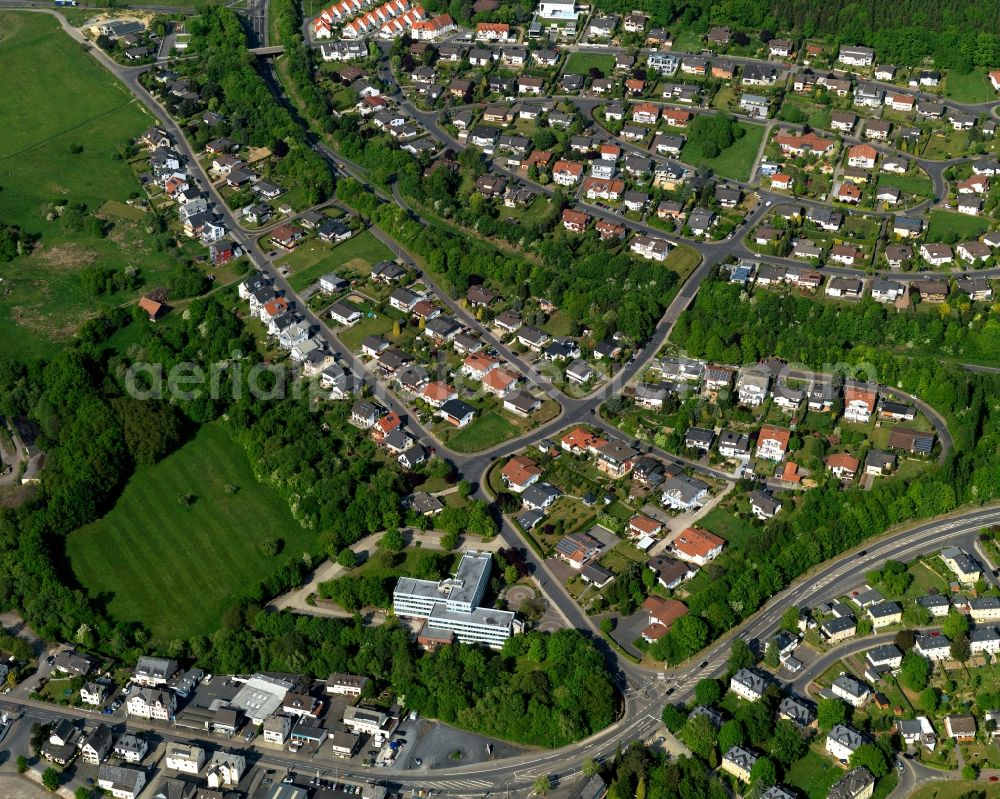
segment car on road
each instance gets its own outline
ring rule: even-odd
[[[709,661],[705,660],[699,664],[699,669],[703,669],[707,666]]]
[[[768,200],[765,204],[765,207],[769,207],[772,205],[772,201]]]

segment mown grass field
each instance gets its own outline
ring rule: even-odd
[[[607,76],[613,71],[615,63],[615,57],[610,54],[577,51],[570,54],[566,62],[564,71],[569,74],[576,74],[587,75],[591,68],[596,68]]]
[[[332,248],[315,239],[310,240],[280,262],[284,265],[292,266],[295,270],[289,278],[290,285],[297,290],[305,288],[325,274],[346,267],[365,274],[369,274],[374,263],[383,260],[392,260],[394,256],[391,250],[374,236],[369,230],[363,232]]]
[[[940,241],[953,234],[961,241],[976,237],[987,229],[988,225],[984,218],[971,216],[955,212],[941,211],[931,211],[929,215],[929,223],[927,233],[927,240],[933,242]]]
[[[67,540],[67,552],[73,572],[92,597],[105,601],[113,617],[146,625],[156,637],[166,640],[210,633],[217,628],[221,614],[236,600],[288,558],[299,557],[309,546],[310,534],[299,526],[278,494],[256,482],[244,452],[219,422],[204,426],[192,440],[155,466],[139,467],[116,505],[105,517],[71,534]],[[258,547],[261,541],[270,537],[283,539],[284,546],[278,557],[266,557]],[[182,504],[178,497],[189,494],[195,498],[191,505]],[[227,491],[227,484],[239,487],[234,494]]]
[[[163,285],[176,264],[147,244],[137,221],[108,214],[113,227],[108,238],[65,230],[59,220],[46,221],[49,205],[58,200],[85,203],[89,209],[98,210],[109,200],[122,202],[140,188],[130,163],[116,158],[118,148],[153,122],[127,89],[61,31],[55,18],[33,13],[5,13],[0,34],[0,71],[9,90],[0,93],[0,221],[21,226],[29,235],[41,237],[35,252],[3,266],[4,281],[0,298],[0,323],[7,332],[0,344],[0,356],[37,357],[48,355],[73,334],[80,323],[100,308],[128,301],[132,295],[122,293],[93,299],[83,292],[79,274],[84,266],[95,263],[113,267],[137,266],[149,287]]]
[[[945,96],[962,103],[981,103],[995,100],[997,96],[986,74],[979,70],[974,70],[964,74],[960,74],[950,70],[945,78]]]
[[[749,175],[764,135],[764,126],[740,122],[740,125],[746,133],[730,147],[724,150],[716,158],[705,158],[697,153],[689,139],[682,151],[681,160],[685,163],[710,169],[717,175],[744,182],[749,179]]]

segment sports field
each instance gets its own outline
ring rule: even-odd
[[[219,422],[204,426],[192,441],[156,465],[138,468],[115,507],[104,518],[69,535],[66,548],[73,572],[92,597],[107,601],[113,618],[144,623],[158,639],[167,640],[205,634],[217,629],[221,613],[288,558],[298,558],[309,546],[311,534],[299,526],[278,494],[256,482],[244,452]],[[285,545],[277,557],[266,557],[258,545],[266,538],[281,538]],[[189,505],[179,500],[186,494],[193,498]]]
[[[109,213],[105,218],[112,227],[106,239],[86,231],[71,231],[60,219],[47,220],[55,202],[83,203],[96,212],[110,199],[121,203],[140,188],[131,165],[118,156],[118,149],[153,122],[127,89],[63,32],[54,18],[42,14],[5,12],[0,30],[0,73],[11,90],[0,92],[0,221],[21,226],[29,235],[40,236],[36,252],[3,265],[3,290],[0,294],[0,323],[8,333],[0,344],[0,356],[13,355],[24,358],[46,355],[73,335],[79,323],[102,307],[120,304],[139,292],[90,297],[81,289],[80,270],[91,263],[114,267],[137,266],[148,288],[165,285],[176,260],[151,248],[138,221]]]

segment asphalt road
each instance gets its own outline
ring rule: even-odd
[[[605,653],[621,672],[626,704],[622,720],[585,741],[556,751],[523,755],[483,765],[440,769],[431,777],[387,770],[381,773],[402,787],[430,787],[448,793],[485,793],[498,784],[524,789],[541,773],[565,778],[577,772],[583,758],[609,755],[617,744],[654,735],[664,703],[690,698],[696,680],[723,671],[732,637],[763,640],[774,631],[781,614],[789,605],[810,605],[836,595],[859,580],[871,565],[889,558],[904,560],[947,543],[969,546],[982,525],[1000,522],[1000,509],[992,507],[894,532],[866,545],[868,549],[844,554],[775,596],[762,611],[702,652],[695,661],[657,675],[630,665],[605,646]],[[638,358],[624,368],[611,384],[590,397],[578,399],[559,396],[563,415],[525,437],[533,440],[550,435],[569,425],[585,422],[613,431],[594,411],[608,391],[622,386],[639,373],[662,346],[678,318],[714,265],[731,256],[750,256],[740,237],[717,242],[684,242],[701,253],[702,260],[673,301]],[[234,238],[257,265],[274,279],[276,289],[297,302],[302,314],[359,377],[367,374],[363,365],[309,309],[257,245],[255,238],[231,213],[200,166],[178,126],[137,81],[144,68],[122,68],[93,47],[91,53],[124,82],[176,140],[178,149],[190,162],[202,186],[216,204]],[[528,558],[544,591],[570,625],[595,632],[594,626],[532,550],[527,548]],[[524,438],[474,456],[447,452],[466,477],[480,480],[490,462],[523,446]],[[404,107],[447,146],[456,147],[427,112],[419,112],[403,98]],[[314,140],[313,146],[341,173],[363,177],[363,172]],[[379,400],[402,415],[409,416],[403,404],[376,382],[372,385]],[[663,232],[594,208],[592,213],[662,237]],[[744,234],[766,211],[765,199],[788,200],[762,191],[761,201],[742,230]],[[266,45],[266,2],[258,0],[256,34]],[[261,758],[277,765],[301,766],[297,758],[284,753]],[[500,533],[509,545],[524,548],[520,537],[507,522]],[[261,70],[280,99],[280,90],[267,65]],[[32,710],[33,715],[75,713],[47,707]],[[430,441],[430,434],[411,417],[408,425]],[[83,37],[63,20],[64,27],[79,42]],[[366,770],[356,775],[365,779],[372,774]],[[518,367],[529,367],[523,362],[510,358]]]

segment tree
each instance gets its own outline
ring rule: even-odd
[[[912,649],[902,659],[900,674],[900,680],[909,689],[916,692],[922,691],[928,684],[931,668],[929,660]]]
[[[59,771],[52,767],[48,767],[42,774],[42,783],[45,788],[51,792],[55,792],[59,788],[61,780]]]
[[[964,780],[971,781],[976,780],[978,777],[979,771],[975,765],[971,764],[966,764],[962,770],[962,776]]]
[[[916,602],[912,602],[905,607],[902,615],[903,623],[915,627],[923,627],[929,625],[933,619],[928,609]]]
[[[852,768],[859,767],[866,767],[878,779],[889,773],[889,764],[885,753],[875,745],[867,742],[858,747],[851,756],[849,762]]]
[[[458,546],[459,533],[455,530],[448,530],[441,537],[440,542],[442,549],[446,551],[452,551]]]
[[[552,787],[552,785],[550,777],[546,775],[540,775],[535,780],[533,784],[533,792],[540,796],[544,796],[548,794]]]
[[[661,718],[666,728],[673,733],[677,733],[684,725],[687,719],[686,715],[675,705],[669,704],[664,707]]]
[[[379,548],[389,552],[396,553],[401,552],[405,547],[405,542],[402,530],[398,529],[388,530],[376,544]]]
[[[939,703],[939,690],[933,687],[929,687],[920,693],[918,700],[918,705],[920,709],[927,713],[933,713],[937,710]]]
[[[779,647],[776,638],[771,638],[766,644],[765,650],[764,663],[771,668],[777,668],[780,664]]]
[[[795,632],[798,628],[800,613],[799,607],[794,606],[790,606],[783,612],[781,619],[781,627],[790,631]]]
[[[23,755],[19,755],[16,759],[16,769],[19,774],[23,774],[27,771],[28,767],[28,762],[27,758]]]
[[[698,681],[695,687],[695,698],[697,703],[701,705],[712,706],[716,705],[723,695],[722,687],[719,681],[711,678],[705,678]]]
[[[588,778],[598,774],[600,770],[600,766],[594,758],[585,758],[582,763],[581,767],[582,775]]]
[[[787,719],[779,719],[775,725],[774,734],[771,739],[769,749],[771,756],[786,769],[805,754],[808,746],[796,725]]]
[[[743,669],[752,667],[755,663],[755,658],[747,643],[739,638],[735,638],[731,645],[731,651],[727,666],[729,674],[733,674]]]
[[[79,786],[76,791],[74,795],[76,799],[91,799],[92,793],[91,789],[84,786]]]
[[[750,773],[752,785],[759,791],[769,788],[777,783],[777,774],[775,766],[769,758],[765,757],[759,757],[753,765]]]
[[[967,617],[953,609],[945,618],[942,623],[942,631],[944,635],[952,641],[960,635],[967,635],[969,628],[969,622]]]
[[[600,621],[600,629],[603,635],[610,635],[614,628],[615,624],[615,619],[611,616],[607,616]]]
[[[951,641],[950,650],[950,654],[953,659],[964,664],[971,656],[971,652],[969,640],[967,635],[963,634],[957,636]]]
[[[847,719],[847,709],[845,703],[839,699],[831,698],[820,698],[817,708],[817,718],[820,729],[829,730],[835,725],[845,723]]]
[[[279,538],[271,537],[267,537],[260,542],[260,549],[263,554],[268,557],[274,557],[280,553],[282,546],[282,540]]]
[[[713,724],[705,714],[699,714],[690,717],[681,731],[680,738],[694,754],[709,763],[715,749],[716,739],[716,731]]]
[[[724,722],[721,726],[717,737],[719,748],[723,754],[735,746],[742,746],[746,740],[741,723],[733,718]]]
[[[336,562],[345,569],[354,569],[358,564],[358,556],[353,550],[348,547],[344,547],[337,555]]]

